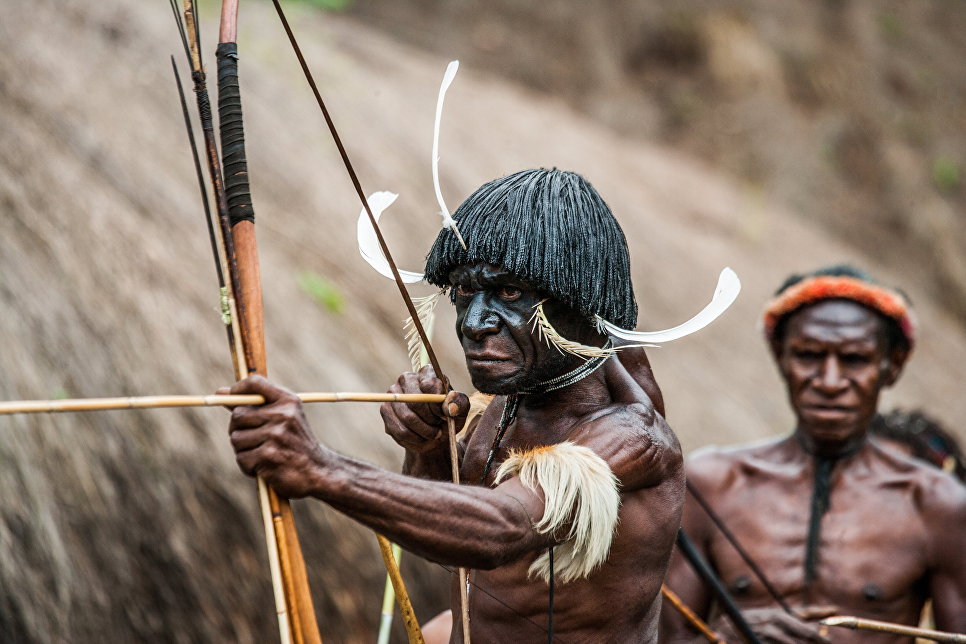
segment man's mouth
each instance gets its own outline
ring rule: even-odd
[[[501,354],[489,352],[478,352],[469,353],[468,351],[465,355],[467,361],[480,362],[500,362],[510,360],[509,357]]]
[[[802,407],[807,413],[819,416],[839,416],[853,413],[855,410],[852,406],[836,405],[806,405]]]

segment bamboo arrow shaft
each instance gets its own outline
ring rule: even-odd
[[[707,623],[702,620],[691,608],[686,605],[680,597],[665,585],[662,584],[661,589],[663,597],[693,626],[712,644],[728,644],[720,639]]]
[[[952,633],[914,627],[898,624],[849,616],[834,616],[821,620],[820,624],[827,626],[832,626],[849,628],[855,630],[863,630],[890,633],[921,638],[939,642],[949,642],[966,643],[966,634]]]
[[[266,401],[261,395],[158,395],[152,396],[10,401],[0,402],[0,415],[139,409],[198,407],[261,405]],[[305,403],[366,402],[442,403],[445,398],[443,394],[405,394],[354,392],[309,392],[296,394]]]

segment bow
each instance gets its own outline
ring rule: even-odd
[[[363,206],[404,303],[410,315],[411,322],[416,333],[421,340],[429,361],[438,377],[443,381],[445,388],[449,388],[448,380],[444,375],[413,300],[408,291],[387,245],[355,171],[331,117],[281,6],[279,0],[273,0],[274,6],[306,79],[311,88],[342,159],[350,179]],[[465,644],[469,643],[469,629],[467,581],[467,572],[465,568],[458,568],[463,640]],[[459,466],[456,439],[455,425],[453,419],[447,416],[452,477],[453,483],[459,483]],[[390,576],[393,577],[394,560],[385,556],[388,550],[381,544],[387,566],[390,570]],[[411,641],[421,641],[417,624],[416,632],[409,631]]]
[[[179,15],[175,0],[169,0],[191,69],[203,130],[207,164],[218,212],[218,242],[207,198],[198,154],[177,67],[172,61],[198,177],[222,295],[222,316],[227,328],[232,357],[238,379],[254,373],[266,374],[261,288],[244,141],[244,130],[237,69],[237,0],[223,0],[217,52],[218,63],[219,115],[223,165],[219,164],[200,46],[195,0],[183,0],[184,23]],[[265,530],[281,639],[283,643],[321,643],[303,559],[290,505],[258,478],[259,497]],[[412,644],[422,644],[421,632],[388,540],[377,534],[380,547]],[[130,399],[120,405],[153,405],[209,404],[204,400],[185,401],[185,397],[162,401],[151,396],[147,401]],[[455,430],[450,418],[451,455],[456,463]],[[342,394],[322,394],[320,400],[344,399]],[[90,409],[93,401],[80,401],[79,409]],[[420,336],[427,337],[417,317],[415,323]],[[425,345],[435,365],[435,357],[426,339]],[[53,410],[34,404],[38,411]],[[372,395],[363,394],[364,399],[376,400]],[[17,407],[11,413],[25,410]],[[118,405],[117,400],[105,404]]]
[[[253,373],[267,375],[260,275],[244,144],[244,131],[238,79],[236,43],[238,0],[223,0],[217,52],[218,64],[218,107],[224,174],[223,200],[227,213],[219,208],[238,316],[237,324],[246,365],[237,364],[237,374],[240,378]],[[321,644],[304,562],[289,501],[281,498],[259,478],[258,483],[260,503],[264,517],[270,517],[272,538],[268,539],[270,562],[277,558],[281,582],[274,584],[277,610],[284,606],[285,613],[279,612],[279,626],[283,642],[290,640],[300,643]],[[271,552],[273,539],[276,552]]]
[[[174,0],[170,0],[191,69],[204,138],[206,158],[218,213],[220,247],[217,242],[206,197],[204,202],[222,295],[223,314],[236,373],[239,380],[252,373],[266,374],[262,316],[262,301],[254,229],[254,215],[249,194],[234,39],[237,22],[237,1],[226,0],[223,6],[218,52],[219,66],[219,110],[222,143],[228,180],[226,185],[219,160],[202,58],[195,0],[183,0],[184,24],[180,19]],[[280,498],[259,477],[258,488],[282,643],[321,644],[308,586],[304,563],[289,502]],[[201,171],[179,78],[178,83],[199,179]]]

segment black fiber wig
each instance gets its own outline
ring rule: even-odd
[[[590,183],[578,174],[558,170],[535,169],[521,171],[492,181],[479,188],[462,203],[453,215],[467,246],[465,251],[451,229],[442,229],[427,257],[424,279],[440,288],[449,286],[449,273],[458,266],[483,262],[500,266],[591,318],[596,314],[621,328],[634,329],[637,319],[637,306],[633,292],[627,243],[621,228],[607,205]]]

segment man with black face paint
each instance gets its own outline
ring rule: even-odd
[[[688,458],[688,479],[726,524],[795,614],[786,613],[693,499],[686,504],[683,525],[730,590],[762,642],[912,643],[913,637],[838,629],[824,630],[813,620],[836,613],[916,626],[925,602],[932,598],[937,629],[966,633],[966,490],[951,477],[868,437],[881,391],[895,383],[915,341],[915,327],[908,302],[902,293],[880,286],[855,268],[840,266],[790,278],[765,309],[764,329],[798,421],[792,436],[746,447],[704,450]],[[710,593],[677,555],[668,576],[668,586],[705,618],[715,618]],[[662,642],[704,642],[675,614],[662,615]],[[713,622],[726,641],[740,641],[725,618]]]
[[[234,409],[230,429],[239,467],[248,475],[260,474],[284,497],[316,497],[425,558],[470,570],[469,609],[472,640],[479,642],[546,642],[552,614],[552,635],[561,641],[656,642],[661,588],[680,518],[684,492],[683,465],[679,444],[663,418],[663,403],[642,348],[632,346],[615,354],[614,341],[597,328],[604,321],[633,330],[637,315],[624,236],[606,204],[581,176],[556,170],[528,170],[495,180],[475,191],[453,215],[465,244],[444,228],[427,258],[426,281],[449,290],[458,313],[456,329],[474,386],[496,398],[468,424],[468,397],[452,391],[443,405],[394,403],[381,408],[386,431],[405,451],[403,474],[394,474],[336,453],[319,444],[306,423],[298,399],[257,376],[238,383],[231,391],[263,394],[267,405]],[[402,375],[390,391],[444,393],[444,386],[430,368]],[[445,414],[465,426],[459,442],[461,485],[451,484]],[[460,620],[451,628],[445,618],[426,633],[456,642],[463,640]],[[459,590],[454,579],[453,608],[458,615]]]

